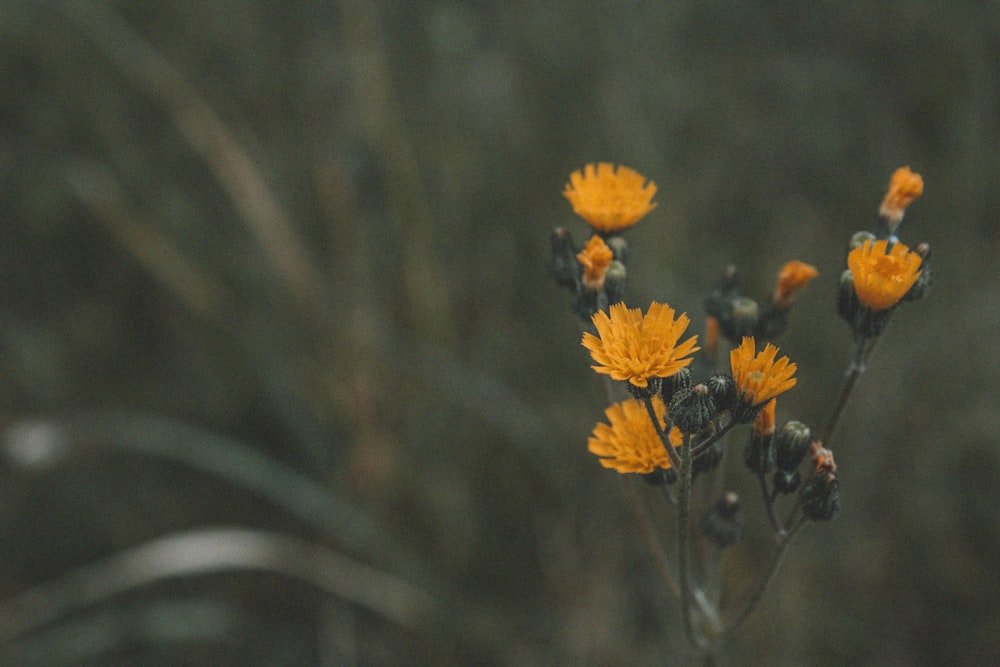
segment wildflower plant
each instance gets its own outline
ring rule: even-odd
[[[692,318],[665,303],[653,302],[644,310],[624,303],[629,246],[622,234],[655,208],[656,185],[631,168],[602,163],[573,172],[563,192],[574,210],[591,227],[591,238],[580,251],[565,227],[552,233],[549,276],[573,294],[572,309],[584,330],[581,343],[589,351],[594,371],[605,380],[610,404],[587,443],[601,465],[622,475],[629,503],[665,583],[679,605],[686,638],[695,650],[710,656],[740,629],[760,602],[792,540],[805,524],[831,520],[840,508],[839,476],[830,445],[840,418],[875,345],[896,307],[925,295],[930,284],[929,245],[920,243],[913,251],[895,236],[906,209],[923,191],[923,179],[905,166],[894,173],[872,230],[858,232],[851,238],[838,288],[837,311],[850,327],[853,346],[844,387],[822,434],[793,419],[777,427],[778,398],[797,386],[797,366],[772,342],[787,329],[795,296],[819,275],[815,267],[794,259],[781,267],[772,297],[759,301],[741,294],[736,267],[727,268],[705,298],[704,340],[688,333]],[[734,446],[732,440],[742,438],[742,467],[755,478],[775,542],[768,562],[752,569],[759,579],[742,595],[721,591],[722,576],[706,571],[718,557],[696,566],[693,555],[711,553],[692,544],[698,538],[721,550],[739,542],[747,527],[739,494],[726,488],[720,464]],[[652,518],[633,481],[639,478],[663,490],[668,510],[676,516],[675,557],[670,557],[654,531]],[[717,497],[695,503],[693,490],[698,483],[705,492],[699,498]],[[729,343],[728,360],[719,349]]]

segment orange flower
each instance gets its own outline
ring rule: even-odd
[[[755,436],[772,436],[775,431],[775,421],[776,399],[772,397],[765,405],[763,409],[757,417],[754,423],[753,432]]]
[[[667,305],[652,302],[646,315],[642,314],[641,309],[629,309],[621,303],[610,306],[608,315],[601,311],[594,313],[592,320],[598,334],[584,333],[582,342],[598,365],[592,366],[596,372],[609,375],[616,380],[628,380],[633,386],[645,388],[651,378],[663,378],[672,376],[691,363],[691,358],[683,358],[696,351],[697,335],[677,344],[691,321],[684,313],[675,319],[675,311]]]
[[[654,427],[645,406],[635,398],[609,406],[605,412],[609,424],[597,423],[588,442],[588,451],[600,457],[600,462],[604,467],[614,469],[621,473],[650,473],[659,468],[666,469],[672,467],[667,452]],[[665,426],[666,407],[660,398],[652,397],[653,406],[661,427]],[[682,444],[682,435],[677,428],[672,428],[669,437],[671,445],[676,448]]]
[[[849,253],[847,262],[853,278],[854,287],[860,303],[873,311],[881,311],[893,307],[909,290],[920,276],[921,257],[902,243],[895,243],[887,254],[888,240],[882,240],[873,242],[869,240]]]
[[[903,218],[905,210],[923,191],[923,181],[920,175],[911,171],[907,165],[896,170],[891,177],[889,188],[880,207],[879,215],[889,222],[890,229],[894,229]]]
[[[751,337],[744,337],[740,346],[731,351],[731,362],[732,372],[738,393],[748,408],[754,408],[787,391],[797,383],[793,376],[797,368],[796,364],[790,363],[787,356],[775,361],[778,348],[769,343],[760,354],[755,354],[755,339]]]
[[[603,288],[605,273],[613,258],[613,252],[599,235],[594,235],[587,244],[584,250],[576,255],[577,259],[583,267],[583,283],[587,288],[598,289]]]
[[[810,281],[818,276],[818,270],[813,266],[797,260],[793,260],[785,264],[780,273],[773,300],[774,304],[779,308],[786,308],[791,305],[795,293],[806,286]]]
[[[809,446],[809,451],[815,465],[816,473],[831,473],[836,472],[837,468],[832,452],[824,447],[820,441],[813,441]]]
[[[586,165],[582,173],[578,170],[572,173],[563,193],[572,205],[574,211],[599,232],[614,233],[630,227],[657,206],[650,201],[657,191],[656,185],[634,170],[620,165],[616,170],[612,163],[599,163]]]

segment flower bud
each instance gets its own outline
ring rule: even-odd
[[[551,244],[551,250],[548,265],[548,273],[557,285],[574,291],[578,289],[580,278],[582,274],[582,267],[577,260],[578,252],[568,231],[560,226],[553,231],[550,238]]]
[[[838,301],[837,306],[839,316],[853,326],[860,307],[853,281],[853,275],[849,269],[845,269],[841,275],[838,290]]]
[[[699,454],[692,462],[692,474],[695,476],[702,473],[706,473],[711,471],[718,467],[721,462],[723,454],[723,450],[721,442],[717,441],[707,449]]]
[[[699,384],[688,390],[683,390],[675,393],[669,407],[669,413],[674,424],[683,433],[694,434],[703,432],[707,429],[716,415],[716,409],[708,388],[705,384]]]
[[[635,385],[628,381],[624,382],[630,395],[637,399],[642,400],[654,396],[660,389],[662,378],[649,377],[645,388]]]
[[[779,469],[788,472],[792,472],[796,470],[803,459],[809,447],[811,440],[811,432],[808,426],[798,421],[788,421],[774,437],[775,463]]]
[[[626,239],[620,235],[614,235],[606,238],[605,240],[606,244],[610,247],[614,255],[614,259],[624,264],[627,263],[630,251],[630,247]]]
[[[616,259],[611,262],[605,274],[605,290],[609,304],[616,304],[622,302],[625,294],[627,273],[626,267],[624,263]]]
[[[705,382],[717,410],[721,412],[731,409],[737,395],[735,382],[732,376],[728,374],[715,374]]]
[[[685,367],[671,377],[664,378],[662,383],[661,396],[665,404],[670,405],[675,395],[681,392],[690,390],[692,385],[691,373],[689,369]]]
[[[760,307],[756,301],[748,297],[739,296],[732,300],[729,321],[722,321],[724,334],[732,341],[739,341],[745,336],[751,336],[757,327],[760,317]]]
[[[839,482],[835,473],[828,473],[818,475],[809,480],[799,491],[799,497],[803,514],[809,519],[815,521],[827,521],[833,518],[840,508]]]
[[[746,521],[742,513],[740,500],[737,494],[733,492],[728,492],[711,506],[699,522],[699,527],[708,540],[720,547],[727,547],[739,541],[744,533],[746,526]]]
[[[863,246],[866,242],[870,241],[874,242],[876,238],[875,234],[867,231],[859,231],[852,235],[848,245],[848,252],[855,249]]]
[[[775,491],[785,494],[790,494],[797,490],[801,482],[801,477],[798,471],[790,471],[778,470],[774,472],[773,483]]]

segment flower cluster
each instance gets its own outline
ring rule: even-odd
[[[620,302],[624,299],[628,245],[621,234],[644,217],[658,205],[651,200],[657,191],[656,185],[631,168],[604,163],[586,165],[584,169],[572,172],[563,192],[573,210],[591,227],[591,237],[582,251],[578,249],[568,231],[561,227],[554,230],[551,237],[551,251],[548,272],[555,282],[575,294],[572,308],[586,327],[594,314]]]
[[[818,275],[817,268],[796,259],[788,262],[781,268],[772,298],[762,304],[755,300],[740,293],[736,268],[729,266],[721,279],[706,298],[704,304],[712,327],[733,344],[738,346],[744,337],[750,336],[760,339],[772,340],[780,335],[787,327],[794,296]]]
[[[730,266],[705,298],[705,335],[700,347],[698,336],[687,334],[692,318],[667,304],[653,301],[645,311],[625,305],[624,290],[629,247],[623,233],[655,208],[656,185],[631,168],[601,163],[573,172],[563,192],[573,210],[591,226],[591,239],[578,251],[568,231],[560,227],[553,232],[549,272],[556,283],[574,293],[573,309],[585,329],[580,344],[589,351],[593,370],[605,379],[610,396],[618,382],[632,396],[605,409],[606,422],[596,424],[586,446],[604,467],[625,475],[638,475],[664,488],[668,498],[678,505],[678,560],[684,585],[679,587],[690,640],[695,636],[691,611],[688,536],[692,485],[701,475],[716,475],[726,452],[725,437],[739,425],[752,425],[743,453],[744,466],[758,479],[765,508],[779,547],[776,560],[798,527],[807,521],[828,521],[840,510],[840,490],[836,464],[828,444],[877,336],[901,301],[920,299],[930,286],[929,247],[924,243],[911,250],[895,236],[905,211],[923,191],[923,179],[905,166],[895,172],[879,210],[880,219],[873,231],[857,232],[852,239],[838,293],[838,312],[852,326],[854,349],[842,395],[823,434],[817,438],[808,425],[792,419],[777,428],[777,398],[796,386],[798,367],[771,342],[787,329],[795,296],[820,274],[814,266],[795,259],[781,266],[771,297],[757,300],[741,293],[736,268]],[[739,495],[729,490],[706,505],[698,524],[704,538],[720,548],[739,541],[746,527]],[[719,368],[723,341],[731,344],[727,367]],[[778,501],[795,493],[795,502]],[[724,616],[711,610],[703,618]],[[704,636],[719,636],[718,626]],[[779,517],[781,506],[787,507],[787,517]]]
[[[893,174],[888,191],[880,208],[880,224],[874,232],[859,231],[852,237],[846,261],[847,267],[841,277],[838,299],[838,312],[851,326],[856,338],[874,338],[881,334],[898,304],[904,300],[916,300],[923,297],[930,285],[930,249],[927,243],[920,244],[914,251],[899,241],[895,233],[906,209],[924,190],[921,176],[910,171],[909,167],[902,167]]]

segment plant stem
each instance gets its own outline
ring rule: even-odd
[[[684,434],[680,457],[680,501],[678,517],[678,564],[679,568],[682,616],[685,635],[692,647],[701,648],[701,643],[695,632],[693,623],[691,567],[690,560],[690,527],[692,468],[692,448],[689,434]]]
[[[672,574],[665,554],[660,543],[657,538],[656,532],[646,506],[635,487],[634,475],[621,475],[623,484],[630,508],[639,526],[642,537],[658,571],[661,578],[677,601],[681,600],[680,590]]]
[[[696,458],[710,447],[733,428],[736,424],[735,420],[731,419],[718,430],[708,436],[694,447],[692,451],[692,459]]]
[[[675,470],[680,470],[681,462],[675,449],[671,444],[668,435],[671,424],[668,419],[666,426],[666,431],[661,425],[654,408],[651,397],[643,397],[643,401],[650,419],[653,424],[659,438],[662,443]]]
[[[876,345],[879,338],[868,339],[862,336],[855,336],[852,359],[847,369],[845,383],[835,408],[832,414],[821,439],[825,447],[830,447],[831,442],[834,435],[840,419],[858,381],[865,370],[867,361],[870,357]]]
[[[773,528],[779,536],[785,536],[786,532],[778,518],[775,504],[776,494],[769,491],[767,487],[766,475],[763,471],[758,474],[763,500],[768,511],[768,516]]]
[[[740,630],[762,599],[764,594],[773,578],[789,546],[803,525],[808,521],[804,516],[800,516],[787,532],[780,532],[775,534],[775,545],[765,571],[757,586],[748,598],[746,604],[740,612],[736,614],[724,630],[724,634],[730,637]]]

